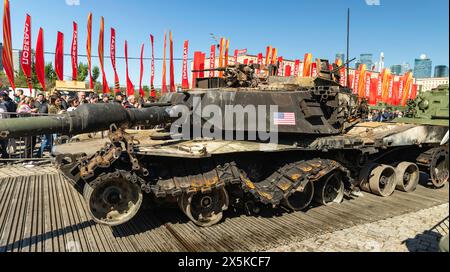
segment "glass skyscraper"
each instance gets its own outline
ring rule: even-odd
[[[425,78],[431,78],[432,74],[432,61],[425,55],[421,55],[419,59],[415,59],[414,76],[414,77],[418,79]]]
[[[391,73],[395,75],[401,75],[402,71],[402,65],[392,65],[390,69],[391,69]]]
[[[443,65],[436,65],[435,68],[434,77],[438,78],[443,77],[448,77],[449,75],[449,68],[447,66]]]
[[[366,65],[367,70],[372,70],[373,68],[373,54],[361,54],[360,56],[360,60],[359,62]]]

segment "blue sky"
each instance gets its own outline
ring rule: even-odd
[[[117,56],[123,56],[123,43],[126,38],[129,44],[129,55],[135,57],[139,56],[140,44],[145,42],[145,56],[150,57],[149,34],[155,35],[155,57],[162,57],[163,35],[165,30],[173,30],[175,57],[182,57],[182,43],[187,38],[190,43],[190,58],[196,50],[207,52],[213,42],[209,33],[230,38],[230,50],[246,48],[253,54],[265,51],[265,47],[269,44],[279,49],[279,55],[289,59],[302,58],[306,52],[312,52],[314,57],[333,59],[337,52],[345,52],[346,34],[346,11],[349,6],[352,14],[351,45],[351,57],[357,57],[361,53],[374,53],[374,62],[382,50],[385,54],[387,66],[409,62],[412,66],[416,57],[425,52],[433,61],[433,65],[441,64],[448,65],[449,53],[449,0],[339,0],[233,1],[200,0],[196,1],[100,0],[79,0],[80,5],[68,5],[67,2],[77,2],[77,0],[10,0],[12,24],[13,48],[22,48],[24,20],[28,12],[32,17],[32,43],[34,48],[39,27],[43,27],[45,32],[45,51],[55,51],[57,30],[65,33],[65,53],[69,53],[72,36],[72,20],[79,24],[79,54],[85,54],[87,14],[93,11],[93,55],[97,55],[100,16],[105,16],[105,54],[109,56],[109,28],[115,27],[117,35]],[[134,84],[138,86],[139,70],[139,60],[130,60],[130,76]],[[118,60],[118,72],[123,86],[125,81],[125,60]],[[105,59],[108,83],[113,84],[113,73],[110,60]],[[156,66],[156,85],[160,85],[161,79],[162,62],[157,61]],[[176,83],[181,82],[181,61],[175,61]],[[149,85],[150,71],[150,60],[145,64],[144,84]],[[70,57],[66,57],[64,75],[71,75]],[[366,1],[373,2],[379,1],[381,5],[367,5]],[[46,55],[46,62],[53,61],[54,56]],[[98,65],[98,59],[93,59],[94,65]],[[78,59],[85,62],[85,58]]]

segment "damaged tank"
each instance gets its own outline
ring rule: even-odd
[[[350,89],[339,85],[338,67],[330,72],[328,61],[318,60],[318,76],[314,78],[276,77],[272,66],[264,73],[270,75],[262,78],[256,74],[263,70],[258,65],[240,65],[223,68],[224,78],[198,78],[194,89],[187,92],[165,94],[159,102],[142,109],[124,109],[118,104],[83,105],[74,112],[55,116],[1,120],[0,125],[0,137],[30,136],[48,133],[77,134],[109,129],[108,140],[93,141],[82,145],[75,143],[58,145],[55,165],[84,197],[90,214],[97,223],[113,226],[120,225],[132,219],[141,207],[145,195],[155,207],[161,203],[177,205],[190,220],[199,226],[207,227],[220,223],[226,210],[243,210],[248,213],[256,213],[262,208],[282,207],[291,211],[299,211],[311,208],[313,202],[324,205],[343,202],[345,196],[358,195],[359,189],[387,198],[397,190],[413,192],[419,181],[419,167],[425,164],[436,187],[442,187],[448,180],[448,143],[442,146],[441,142],[448,130],[448,125],[393,123],[369,123],[361,121],[368,112],[367,105],[359,102]],[[160,127],[152,130],[126,130],[135,126]],[[438,174],[430,171],[437,168]]]

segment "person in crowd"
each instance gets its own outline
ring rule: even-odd
[[[9,96],[9,95],[8,91],[4,91],[6,90],[0,92],[0,99],[4,104],[6,108],[8,113],[16,113],[17,109],[17,105]],[[12,115],[9,117],[13,118],[16,116]]]
[[[86,98],[86,93],[84,92],[79,92],[78,95],[78,99],[80,104],[87,104],[88,102]]]
[[[21,101],[18,106],[17,111],[18,114],[27,115],[29,115],[33,113],[35,113],[39,110],[36,108],[34,108],[34,103],[35,103],[34,99],[30,97],[27,97]]]
[[[56,96],[59,98],[60,98],[61,102],[61,106],[62,110],[67,110],[69,106],[67,102],[63,99],[62,95],[59,91],[55,91],[54,94]]]
[[[62,99],[59,97],[55,95],[54,95],[50,97],[50,105],[48,111],[48,113],[53,115],[60,114],[64,113],[65,111],[62,107]]]
[[[95,104],[99,103],[99,95],[97,94],[93,94],[91,97],[89,102],[92,104]]]
[[[72,97],[74,98],[70,98],[68,102],[69,104],[68,112],[75,111],[80,104],[77,97]]]
[[[36,99],[34,106],[37,110],[37,113],[42,114],[48,114],[48,104],[44,94],[43,93],[39,93]]]
[[[106,104],[110,102],[110,98],[109,95],[105,94],[103,94],[102,97],[102,101],[99,103],[106,103]]]
[[[378,122],[380,118],[380,112],[378,110],[374,110],[372,114],[372,118],[369,120],[373,122]]]
[[[116,103],[118,103],[122,105],[124,101],[124,96],[121,92],[117,92],[115,96],[114,101]]]
[[[129,96],[127,100],[123,102],[124,109],[125,108],[136,108],[136,97],[134,95],[130,95],[132,96]]]
[[[44,135],[44,136],[41,143],[41,147],[37,156],[42,158],[44,151],[46,150],[50,150],[51,154],[54,154],[54,141],[56,138],[56,134],[51,135],[51,134],[47,135]],[[62,104],[61,100],[58,96],[54,95],[50,97],[50,105],[48,108],[48,114],[54,115],[57,114],[61,114],[65,112],[66,111],[62,110],[61,104]]]
[[[16,89],[14,96],[14,99],[16,103],[17,103],[21,102],[24,98],[24,91],[21,89]]]

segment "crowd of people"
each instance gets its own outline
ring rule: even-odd
[[[373,110],[369,112],[368,116],[367,121],[378,122],[388,122],[393,120],[397,118],[402,118],[403,116],[403,112],[396,110],[387,109],[384,109],[380,110]]]
[[[87,95],[86,92],[77,92],[74,96],[62,95],[60,91],[56,91],[52,94],[38,93],[36,97],[25,96],[23,90],[17,89],[14,94],[14,100],[9,96],[9,92],[5,90],[0,91],[0,119],[7,118],[17,118],[44,115],[54,115],[74,111],[82,104],[113,103],[119,103],[125,108],[142,108],[145,102],[154,102],[153,98],[145,99],[140,98],[138,99],[133,95],[127,97],[123,94],[119,92],[112,97],[108,95],[100,95],[93,93]],[[55,133],[54,135],[43,135],[40,137],[41,143],[37,153],[37,158],[42,158],[45,151],[53,152],[54,143],[57,136]],[[27,152],[26,157],[32,157],[37,141],[36,136],[31,139],[25,139]],[[8,153],[8,146],[12,142],[8,140],[0,140],[1,158],[5,159],[11,157]]]

